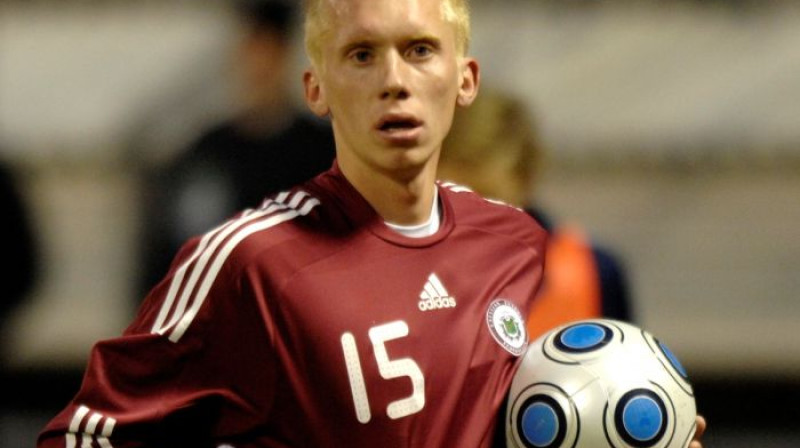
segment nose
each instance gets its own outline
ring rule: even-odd
[[[407,64],[401,55],[394,51],[390,51],[385,59],[384,68],[384,82],[381,91],[380,96],[382,100],[393,99],[403,99],[408,98],[410,94],[407,84]]]

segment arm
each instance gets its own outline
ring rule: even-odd
[[[198,434],[196,428],[209,428],[208,420],[189,432],[191,421],[201,421],[201,413],[210,414],[210,400],[203,401],[209,394],[186,373],[191,358],[196,355],[197,349],[175,351],[170,348],[161,336],[142,335],[129,335],[98,343],[93,349],[81,389],[73,400],[46,427],[40,435],[37,447],[87,446],[93,442],[98,446],[107,446],[103,442],[110,442],[115,448],[157,446],[182,434],[200,439],[206,434]]]
[[[224,267],[217,275],[193,318],[179,338],[171,330],[185,313],[180,311],[181,294],[174,294],[173,284],[188,285],[193,269],[181,270],[193,250],[181,252],[171,274],[151,292],[133,323],[120,338],[99,342],[93,349],[81,388],[73,400],[45,427],[38,440],[38,447],[103,446],[108,442],[116,448],[156,446],[208,446],[222,434],[241,434],[259,423],[256,419],[268,414],[274,374],[270,364],[271,346],[265,333],[262,316],[247,289],[239,286],[237,276]],[[184,310],[190,310],[198,297],[189,293]],[[240,343],[245,338],[263,343]],[[201,284],[206,270],[195,278]]]

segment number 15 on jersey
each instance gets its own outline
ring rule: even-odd
[[[389,359],[386,347],[386,342],[408,336],[409,332],[408,325],[403,321],[396,321],[372,327],[368,333],[374,351],[375,358],[381,377],[387,380],[402,377],[408,377],[412,384],[412,395],[389,403],[386,410],[388,416],[392,419],[398,419],[419,412],[425,406],[425,380],[421,370],[415,361],[411,358]],[[348,331],[341,335],[341,341],[357,418],[360,423],[367,423],[372,419],[365,381],[362,369],[355,336]]]

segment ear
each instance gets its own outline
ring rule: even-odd
[[[320,117],[324,117],[329,115],[330,110],[326,100],[324,92],[321,86],[319,77],[315,68],[312,67],[304,71],[303,77],[304,91],[304,98],[307,105],[314,114]]]
[[[461,62],[461,82],[457,99],[457,104],[462,107],[467,107],[472,103],[478,93],[480,82],[480,71],[478,62],[475,59],[466,57]]]

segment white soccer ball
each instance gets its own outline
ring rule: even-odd
[[[593,319],[574,322],[555,328],[531,343],[512,382],[506,412],[506,446],[521,448],[687,448],[695,431],[696,406],[693,391],[685,370],[670,350],[651,334],[631,324],[609,319]]]

